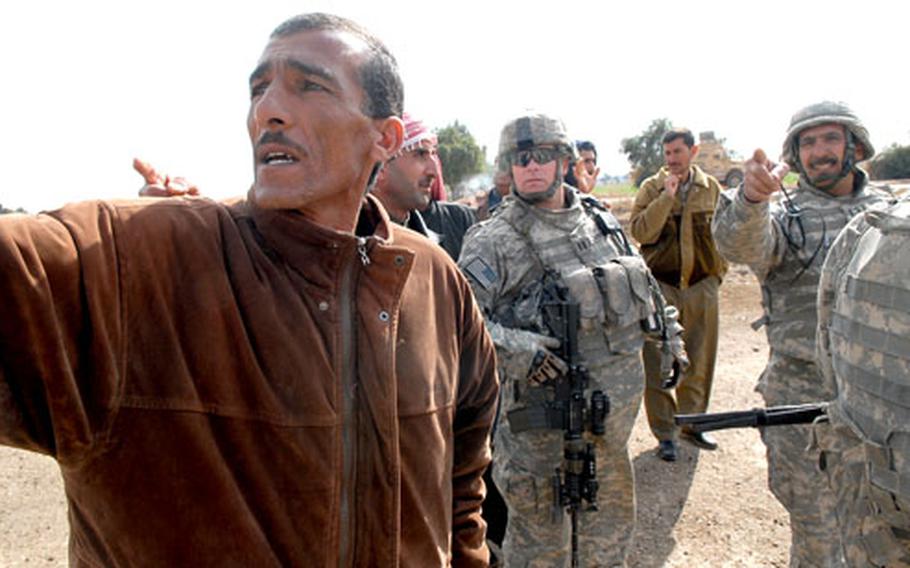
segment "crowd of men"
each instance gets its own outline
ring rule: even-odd
[[[485,534],[492,507],[484,477],[489,467],[508,516],[497,561],[507,566],[626,566],[635,532],[635,486],[627,441],[643,400],[660,459],[675,461],[680,438],[709,451],[718,443],[697,430],[677,430],[673,415],[707,410],[718,343],[718,290],[729,262],[746,263],[759,278],[771,354],[758,388],[769,405],[830,401],[829,422],[764,430],[771,490],[791,514],[791,566],[910,566],[910,429],[910,258],[910,207],[872,186],[856,164],[875,155],[869,134],[846,104],[822,102],[797,111],[785,136],[781,166],[759,149],[747,163],[744,183],[727,189],[692,163],[698,149],[689,130],[672,130],[662,140],[666,166],[642,184],[631,217],[632,242],[606,205],[589,195],[599,174],[595,145],[575,143],[558,117],[528,112],[508,120],[502,128],[493,187],[478,210],[444,201],[435,137],[406,111],[395,59],[381,41],[354,22],[322,13],[291,17],[274,30],[250,79],[249,133],[254,157],[254,183],[245,200],[220,203],[195,198],[80,203],[38,216],[15,216],[0,220],[0,295],[6,307],[0,326],[0,443],[48,454],[61,465],[70,512],[73,565],[195,565],[486,566],[491,560]],[[198,188],[137,161],[147,195],[195,195]],[[787,165],[800,175],[797,189],[782,188]]]

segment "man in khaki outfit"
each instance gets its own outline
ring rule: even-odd
[[[665,166],[657,173],[644,181],[637,195],[631,217],[631,234],[641,245],[641,252],[669,303],[677,307],[691,364],[677,385],[675,393],[662,387],[659,345],[646,342],[643,352],[646,379],[645,406],[651,430],[659,442],[658,455],[665,461],[676,461],[678,432],[672,417],[677,413],[701,413],[707,409],[713,377],[718,341],[718,289],[727,265],[718,252],[711,231],[711,223],[721,187],[717,180],[691,163],[698,151],[691,131],[676,128],[662,138]],[[705,434],[683,431],[681,436],[701,449],[716,450],[717,443]]]

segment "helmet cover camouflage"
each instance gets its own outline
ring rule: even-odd
[[[866,128],[854,112],[844,102],[824,101],[817,103],[811,104],[797,111],[792,117],[783,146],[782,158],[792,169],[799,170],[799,161],[797,141],[800,133],[806,129],[826,124],[834,123],[843,125],[854,136],[856,143],[863,147],[863,160],[867,160],[873,157],[875,151]]]
[[[575,160],[577,156],[574,143],[569,137],[562,121],[556,118],[539,113],[528,113],[506,123],[502,130],[496,162],[501,170],[508,171],[511,165],[511,157],[514,152],[542,145],[552,145],[563,150],[566,157]]]

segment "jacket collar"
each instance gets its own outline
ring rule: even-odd
[[[251,199],[241,204],[251,218],[256,229],[266,241],[266,245],[293,263],[307,261],[307,257],[314,249],[354,249],[361,243],[361,239],[376,240],[390,245],[393,239],[392,223],[387,213],[373,196],[367,194],[362,203],[355,234],[334,230],[312,222],[297,210],[274,210],[259,208]]]

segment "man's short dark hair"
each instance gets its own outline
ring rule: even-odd
[[[576,142],[576,147],[578,152],[585,151],[591,151],[594,155],[595,158],[597,158],[597,151],[595,146],[592,141],[582,140]]]
[[[681,128],[674,128],[665,134],[662,139],[662,144],[665,145],[681,138],[687,147],[691,148],[695,145],[695,140],[693,134],[689,129]]]
[[[348,32],[363,40],[368,46],[370,52],[367,59],[360,67],[359,72],[361,85],[366,96],[363,110],[364,114],[372,118],[385,118],[391,116],[401,116],[403,109],[403,85],[395,58],[383,42],[367,30],[353,21],[334,15],[322,13],[309,13],[292,17],[276,27],[270,35],[271,39],[289,36],[300,32],[328,30]]]

